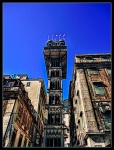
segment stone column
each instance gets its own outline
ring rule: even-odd
[[[14,147],[17,147],[18,145],[20,134],[20,129],[18,129],[17,132],[15,140]]]
[[[25,135],[23,135],[22,144],[21,142],[21,147],[25,146],[24,145]]]
[[[26,147],[28,147],[29,139],[27,139]]]

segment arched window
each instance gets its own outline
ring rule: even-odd
[[[55,71],[53,69],[53,77],[55,77]]]
[[[55,122],[56,124],[60,124],[60,114],[56,114],[55,118]]]
[[[60,89],[60,81],[57,81],[57,89]]]
[[[59,77],[59,70],[57,70],[57,77]]]
[[[55,71],[53,69],[53,76],[51,77],[55,77]]]
[[[50,104],[55,104],[54,96],[52,94],[52,102],[51,100],[52,103]]]
[[[56,71],[54,71],[54,77],[56,77]]]
[[[50,95],[49,98],[49,104],[51,105],[55,104],[54,96],[52,95]]]
[[[51,72],[50,76],[52,77],[52,69]]]
[[[57,95],[55,95],[55,104],[57,104]]]
[[[55,103],[56,105],[60,104],[60,96],[59,95],[55,95]]]
[[[56,87],[56,81],[51,81],[50,84],[50,89],[55,89]]]
[[[56,81],[54,79],[53,84],[53,89],[56,89]]]
[[[55,89],[57,89],[57,81],[55,81]]]

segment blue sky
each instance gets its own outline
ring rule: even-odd
[[[67,78],[63,82],[63,99],[68,99],[69,84],[72,79],[73,68],[74,62],[74,58],[76,54],[82,54],[105,53],[111,53],[112,37],[111,33],[112,17],[111,19],[112,12],[111,7],[111,3],[86,3],[48,3],[13,3],[3,3],[2,8],[3,14],[2,12],[3,18],[3,33],[2,31],[3,39],[3,74],[9,74],[11,75],[15,73],[18,74],[28,74],[28,78],[43,78],[47,90],[47,83],[48,83],[45,64],[43,53],[43,47],[45,46],[48,39],[48,34],[50,39],[52,39],[52,35],[61,34],[65,34],[65,41],[68,48],[67,57]]]

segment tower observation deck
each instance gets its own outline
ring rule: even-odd
[[[47,46],[44,47],[44,56],[46,67],[47,73],[49,77],[49,68],[52,67],[60,67],[62,71],[62,79],[66,79],[66,75],[67,71],[66,72],[67,68],[67,46],[65,46],[65,42],[64,40],[54,41],[51,40],[47,41]]]
[[[58,40],[52,41],[54,40],[48,40],[47,43],[47,45],[45,46],[43,51],[44,55],[45,62],[48,79],[48,88],[46,110],[46,115],[44,131],[44,147],[64,147],[64,130],[63,111],[63,95],[62,80],[65,79],[66,79],[67,69],[67,47],[64,40]]]

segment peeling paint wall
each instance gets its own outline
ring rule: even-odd
[[[75,62],[74,66],[72,82],[71,87],[71,99],[73,96],[73,105],[75,120],[76,130],[75,134],[77,139],[76,140],[76,145],[80,147],[80,146],[87,147],[107,147],[105,146],[112,144],[108,141],[111,139],[110,125],[111,125],[109,116],[110,118],[111,104],[111,73],[110,75],[111,63],[110,54],[101,54],[96,55],[88,54],[86,55],[77,55],[75,58]],[[104,85],[100,88],[99,89],[99,85],[97,91],[99,94],[96,93],[95,88],[95,83],[103,83],[100,85]],[[105,93],[101,94],[99,93],[101,89]],[[98,137],[99,141],[98,143],[96,139],[96,141],[91,138],[97,139]],[[93,69],[93,74],[90,72],[92,67]],[[106,56],[106,59],[102,58]],[[108,68],[109,70],[106,69]],[[104,133],[106,132],[107,134]],[[108,134],[108,139],[107,137]]]

